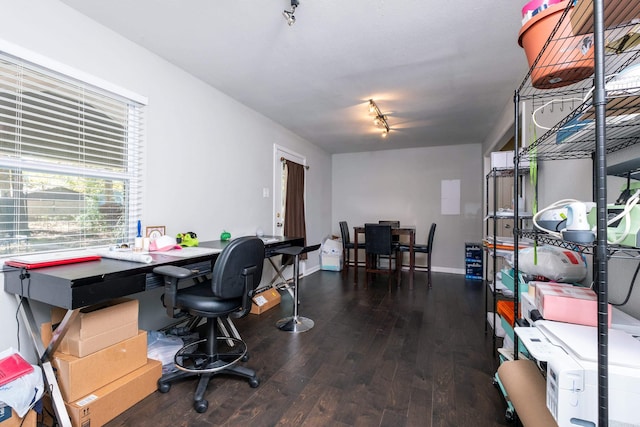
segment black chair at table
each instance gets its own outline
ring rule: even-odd
[[[393,229],[394,228],[399,228],[400,226],[400,221],[394,220],[379,220],[379,224],[387,225],[391,225]],[[400,236],[398,235],[392,235],[392,240],[395,246],[399,245],[399,240]]]
[[[352,262],[350,256],[351,251],[355,249],[355,245],[350,239],[350,235],[348,225],[346,221],[340,221],[339,223],[341,235],[343,251],[344,273],[348,273],[349,266],[353,266],[357,269],[358,265],[355,265],[355,261]],[[358,242],[359,249],[364,249],[365,242]]]
[[[365,268],[367,285],[370,283],[371,274],[383,273],[388,274],[389,291],[391,288],[391,280],[395,270],[394,267],[393,256],[396,255],[395,268],[398,268],[398,253],[394,248],[392,236],[391,225],[385,224],[365,224],[365,244],[366,264]],[[379,267],[379,260],[381,256],[389,258],[387,267],[386,269]]]
[[[380,220],[379,219],[378,224],[389,225],[393,228],[399,228],[400,226],[400,221],[394,220]],[[392,235],[392,243],[394,251],[398,251],[400,242],[400,236],[396,234],[397,235]],[[387,258],[383,256],[382,258]]]
[[[254,370],[236,364],[247,359],[247,346],[241,339],[217,335],[216,319],[232,317],[237,318],[244,317],[250,312],[253,294],[261,280],[264,257],[264,242],[256,237],[241,237],[231,241],[222,251],[215,262],[210,281],[205,281],[189,287],[178,289],[178,281],[193,277],[194,271],[175,266],[162,266],[154,268],[153,273],[164,276],[165,291],[163,297],[163,301],[169,316],[174,317],[182,312],[187,312],[193,316],[199,316],[207,319],[205,333],[199,341],[188,343],[176,353],[174,360],[178,371],[163,376],[158,382],[158,390],[164,393],[169,391],[172,382],[194,376],[200,377],[194,397],[194,409],[200,413],[207,411],[208,403],[204,397],[209,381],[214,375],[223,374],[237,375],[246,378],[253,389],[260,384]]]
[[[432,267],[431,262],[432,256],[433,244],[435,233],[436,227],[436,223],[432,223],[428,235],[427,244],[414,244],[414,253],[427,253],[428,284],[428,288],[432,288]],[[401,253],[410,251],[409,245],[405,244],[400,244],[398,249]]]

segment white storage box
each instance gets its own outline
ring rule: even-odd
[[[342,255],[325,254],[321,254],[321,270],[337,271],[341,271],[343,266],[343,260]]]
[[[491,168],[502,169],[514,169],[514,151],[500,151],[496,152],[491,152]],[[529,167],[529,159],[520,159],[519,167],[520,169]]]

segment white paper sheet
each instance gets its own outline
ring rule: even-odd
[[[441,180],[441,215],[460,215],[460,179],[455,179],[453,180]]]

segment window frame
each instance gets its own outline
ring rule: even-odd
[[[121,200],[122,210],[116,233],[121,237],[108,242],[97,239],[79,237],[70,247],[57,247],[53,243],[43,247],[18,244],[20,236],[14,235],[13,244],[0,249],[0,256],[57,251],[104,246],[105,244],[133,242],[137,232],[137,222],[142,218],[142,192],[145,136],[144,127],[144,117],[147,98],[83,72],[12,44],[0,39],[0,58],[11,63],[47,76],[52,81],[58,81],[100,96],[122,109],[122,140],[112,138],[121,143],[122,152],[112,159],[114,165],[121,166],[121,170],[111,170],[106,166],[97,166],[82,160],[69,164],[22,158],[19,152],[14,156],[8,157],[9,149],[0,155],[0,168],[10,171],[50,174],[67,180],[74,176],[89,181],[93,180],[104,186],[117,182],[122,190],[117,200]],[[97,112],[89,103],[78,97],[70,100],[71,105],[80,105],[84,112],[87,108]],[[77,147],[90,144],[92,139],[63,139],[64,143],[77,143]],[[18,223],[22,220],[20,212],[13,214],[13,231],[22,229]],[[18,119],[12,124],[5,118],[6,129],[19,130]],[[89,219],[73,221],[84,229],[89,225]],[[115,154],[105,149],[105,154],[99,158],[107,160]],[[19,146],[23,141],[16,135],[15,145]],[[78,199],[88,196],[86,192],[78,194]],[[41,149],[47,151],[49,147],[44,142]],[[5,87],[5,94],[14,94]],[[27,222],[30,214],[24,213]],[[0,76],[0,83],[7,80]],[[55,109],[51,109],[51,115],[55,114]],[[23,201],[26,210],[27,202]],[[47,115],[43,120],[51,118]],[[81,125],[80,129],[88,129]],[[0,116],[0,126],[3,120]]]

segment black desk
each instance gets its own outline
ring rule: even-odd
[[[105,258],[99,260],[28,270],[29,278],[21,279],[20,275],[25,271],[19,268],[3,266],[5,291],[15,294],[18,299],[25,297],[19,304],[22,315],[26,323],[48,387],[51,391],[53,405],[59,422],[64,427],[72,427],[51,365],[51,358],[69,325],[77,315],[80,308],[163,286],[162,278],[152,273],[153,268],[162,265],[175,265],[199,271],[204,275],[211,272],[219,251],[192,256],[173,256],[169,253],[151,253],[153,261],[148,264]],[[30,299],[67,309],[67,313],[56,330],[48,347],[45,349],[41,341],[39,325],[35,321],[30,305]],[[265,259],[278,255],[276,251],[292,246],[304,246],[304,238],[295,238],[264,236],[265,246]],[[199,247],[222,250],[229,243],[220,241],[201,242]]]
[[[151,272],[157,266],[171,264],[199,271],[205,274],[211,272],[218,254],[214,253],[190,257],[172,256],[168,253],[152,253],[153,262],[148,264],[104,258],[98,261],[91,261],[29,270],[30,282],[20,280],[21,269],[4,266],[5,291],[62,308],[72,310],[163,286],[162,278]],[[265,259],[278,255],[276,251],[292,246],[304,246],[304,239],[283,237],[265,236]],[[199,247],[222,250],[228,243],[221,241],[201,242]]]

